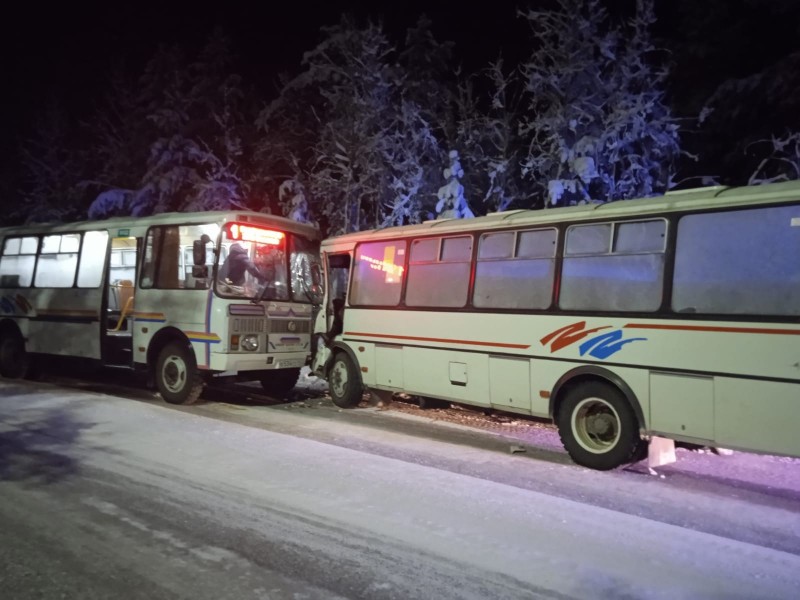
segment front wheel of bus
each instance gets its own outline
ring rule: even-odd
[[[202,392],[203,382],[197,369],[196,362],[192,349],[188,345],[177,342],[173,342],[164,347],[159,356],[156,369],[156,381],[159,391],[166,402],[173,404],[187,405],[196,402]]]
[[[359,404],[363,396],[363,389],[358,371],[349,356],[345,352],[340,352],[335,355],[328,377],[329,390],[333,403],[341,408],[351,408]]]
[[[4,334],[0,339],[0,375],[10,379],[17,379],[25,377],[28,372],[30,364],[30,358],[25,349],[25,343],[21,336],[12,332]]]
[[[283,399],[296,386],[301,371],[298,367],[293,369],[281,369],[273,371],[259,380],[266,394],[277,399]]]
[[[561,441],[574,462],[583,466],[599,470],[609,470],[631,462],[641,457],[641,450],[645,443],[640,437],[638,424],[635,414],[627,400],[617,388],[601,382],[589,382],[578,385],[568,393],[558,411],[557,424]]]

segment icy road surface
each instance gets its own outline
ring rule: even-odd
[[[562,462],[496,451],[494,440],[469,442],[459,430],[423,436],[400,425],[396,430],[371,425],[368,411],[344,420],[333,407],[300,412],[270,407],[208,405],[176,409],[156,400],[138,400],[39,383],[0,381],[0,596],[7,599],[58,598],[328,599],[335,598],[395,599],[580,598],[792,599],[800,596],[800,517],[795,496],[720,497],[702,489],[670,489],[656,477],[596,473]],[[712,524],[696,516],[717,514]]]

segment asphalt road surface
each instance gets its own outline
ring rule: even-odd
[[[642,465],[603,474],[573,465],[544,429],[539,440],[469,428],[403,412],[373,408],[342,411],[313,394],[292,402],[259,403],[242,391],[210,390],[206,404],[173,408],[145,389],[112,381],[52,380],[41,383],[0,381],[0,599],[154,599],[515,598],[712,598],[716,599],[797,598],[800,587],[800,462],[776,457],[691,455],[653,475]]]

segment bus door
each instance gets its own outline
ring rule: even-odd
[[[131,237],[118,237],[112,239],[109,264],[106,281],[105,310],[105,318],[103,328],[103,360],[104,364],[132,366],[133,358],[132,348],[133,314],[135,303],[135,285],[141,245],[141,238]]]
[[[336,337],[341,335],[343,331],[346,296],[351,260],[349,252],[325,254],[326,275],[325,280],[326,287],[324,293],[323,308],[314,320],[314,337],[311,368],[313,372],[322,374],[326,365],[332,354],[331,347]]]
[[[327,339],[332,340],[343,332],[344,313],[346,304],[346,295],[350,272],[351,258],[349,253],[340,253],[327,255],[327,290],[325,307],[326,313]]]

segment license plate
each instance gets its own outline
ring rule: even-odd
[[[276,368],[299,368],[305,366],[305,361],[302,359],[285,359],[276,362]]]

